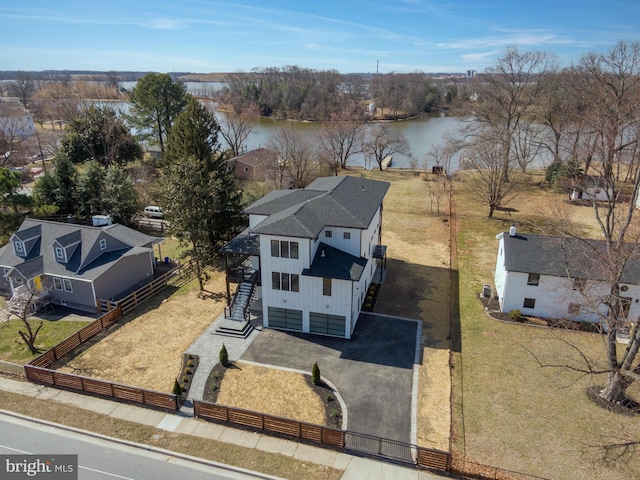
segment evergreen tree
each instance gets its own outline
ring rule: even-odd
[[[165,142],[175,120],[185,107],[187,100],[186,87],[180,82],[176,82],[167,74],[160,74],[150,73],[139,80],[129,95],[132,106],[131,113],[129,120],[141,130],[153,130],[153,135],[160,145],[161,151],[165,152]]]
[[[74,214],[76,211],[76,182],[77,170],[67,155],[62,152],[58,152],[52,161],[53,167],[53,171],[46,173],[38,182],[35,187],[35,193],[37,200],[40,205],[55,205],[58,209],[59,213],[66,214]]]
[[[138,198],[134,183],[129,175],[125,171],[118,167],[111,167],[106,173],[102,203],[106,212],[111,216],[114,222],[126,225],[132,225],[138,208]]]
[[[98,163],[94,161],[89,163],[85,172],[79,175],[77,181],[77,185],[78,213],[82,216],[90,216],[104,213],[104,203],[103,199],[106,174],[104,168]]]
[[[166,159],[167,159],[164,207],[174,235],[184,242],[190,243],[192,248],[192,257],[196,263],[201,289],[204,289],[204,277],[201,267],[211,259],[216,247],[231,236],[242,222],[240,201],[241,193],[227,164],[218,140],[219,127],[213,115],[194,98],[190,97],[186,108],[176,119],[167,142]]]

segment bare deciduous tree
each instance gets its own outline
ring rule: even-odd
[[[224,118],[221,120],[219,133],[230,147],[232,157],[240,155],[243,146],[249,136],[255,127],[255,118],[258,114],[258,110],[254,107],[240,113],[230,112],[225,113]]]
[[[480,202],[489,208],[487,218],[493,218],[494,209],[502,207],[507,199],[514,193],[515,185],[508,177],[505,172],[504,165],[503,149],[501,144],[487,140],[479,142],[477,141],[463,150],[463,159],[464,167],[470,170],[467,176],[471,190]],[[492,138],[489,134],[486,138]]]
[[[368,158],[376,162],[381,171],[383,167],[383,162],[387,157],[391,157],[396,154],[410,155],[409,147],[405,137],[398,133],[393,132],[391,128],[386,124],[382,123],[371,127],[366,132],[362,147],[362,150]]]
[[[350,157],[361,152],[364,135],[364,126],[359,122],[337,118],[323,124],[323,126],[318,135],[319,146],[331,169],[337,175],[340,168],[347,169]]]
[[[277,153],[277,159],[270,165],[266,165],[266,175],[275,183],[276,189],[284,188],[289,181],[293,188],[304,188],[312,179],[312,175],[319,168],[319,163],[316,159],[316,148],[311,139],[298,129],[290,125],[285,125],[277,130],[270,138],[267,147]]]

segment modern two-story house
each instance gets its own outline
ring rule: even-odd
[[[0,248],[0,292],[12,298],[29,295],[57,304],[95,312],[98,306],[98,299],[114,299],[153,279],[155,264],[153,245],[163,242],[162,238],[149,236],[122,225],[112,224],[101,226],[90,226],[34,219],[25,219],[22,225],[10,238],[8,244]]]
[[[513,225],[509,232],[501,233],[496,237],[499,241],[494,280],[501,312],[507,313],[513,310],[520,310],[523,314],[545,318],[566,319],[599,323],[602,315],[607,315],[607,306],[602,302],[611,294],[610,284],[607,280],[608,272],[601,256],[604,252],[604,243],[596,241],[586,242],[580,239],[549,235],[517,234]],[[619,288],[623,319],[637,319],[640,314],[640,258],[632,252],[632,257],[627,261]]]
[[[351,338],[369,286],[373,279],[377,267],[386,257],[386,248],[380,244],[383,202],[390,183],[350,176],[321,177],[303,189],[273,191],[244,210],[249,215],[249,228],[225,247],[224,252],[250,256],[252,268],[257,272],[259,281],[254,295],[261,299],[264,327]]]

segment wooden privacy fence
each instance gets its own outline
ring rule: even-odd
[[[344,448],[344,431],[331,428],[263,414],[261,413],[194,400],[193,403],[195,416],[210,420],[216,420],[275,433],[282,434],[319,443],[326,445],[340,448]]]
[[[25,368],[26,376],[30,381],[85,392],[90,394],[113,398],[168,410],[177,410],[179,407],[177,395],[149,390],[71,374],[56,371],[28,364]]]
[[[451,464],[450,453],[415,446],[376,437],[378,443],[392,443],[405,446],[415,453],[411,458],[403,459],[372,451],[366,447],[362,449],[348,440],[349,436],[362,437],[362,434],[297,421],[246,410],[195,400],[193,402],[195,416],[208,420],[219,421],[260,430],[269,433],[281,434],[303,440],[307,440],[334,448],[356,451],[376,457],[389,460],[404,461],[422,468],[443,471],[449,471]],[[371,438],[375,437],[365,436]]]

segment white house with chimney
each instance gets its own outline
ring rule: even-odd
[[[229,320],[246,321],[246,303],[255,297],[261,299],[263,325],[270,328],[351,338],[369,286],[374,279],[377,267],[386,257],[386,247],[381,245],[382,203],[390,183],[351,176],[336,176],[317,179],[304,189],[273,191],[244,210],[249,217],[249,228],[221,250],[225,253],[248,256],[251,268],[244,263],[243,274],[228,313]],[[251,280],[255,285],[249,285],[248,271],[253,271],[257,278]]]
[[[606,279],[607,270],[598,259],[605,242],[547,235],[519,234],[513,225],[509,232],[503,232],[496,236],[499,242],[494,281],[501,313],[519,310],[525,315],[556,319],[566,319],[599,323],[602,315],[606,315],[607,308],[603,301],[610,293],[610,287]],[[619,288],[624,319],[637,319],[640,315],[640,260],[639,255],[634,252],[626,265]]]

